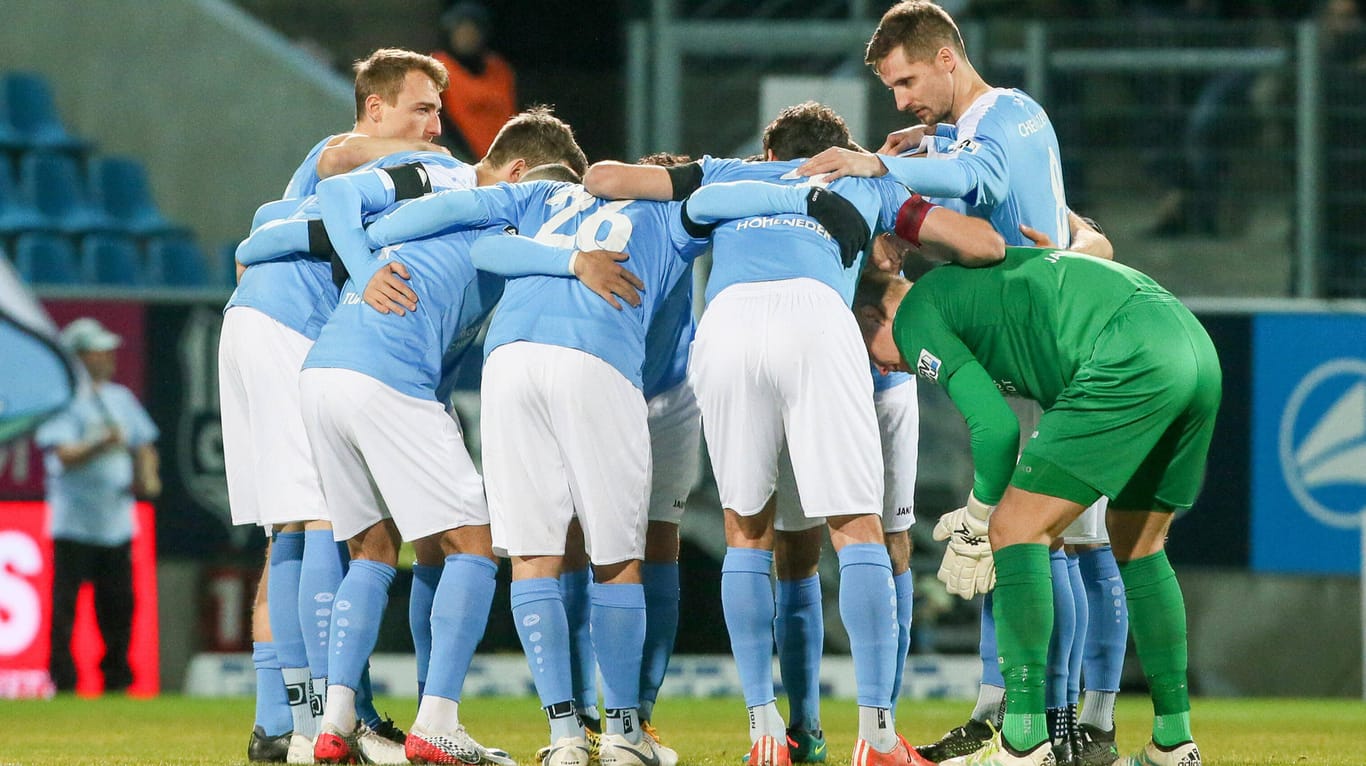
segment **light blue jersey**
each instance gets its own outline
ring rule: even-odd
[[[696,325],[693,313],[692,268],[690,263],[670,293],[658,307],[648,329],[645,342],[645,361],[643,371],[643,392],[647,401],[657,395],[673,388],[685,380],[691,344],[695,334]]]
[[[296,250],[287,254],[269,247],[268,259],[247,258],[241,261],[249,266],[225,307],[244,306],[253,308],[311,339],[315,339],[335,307],[338,295],[330,260],[307,254],[305,237]],[[419,162],[431,170],[429,177],[435,189],[463,188],[474,184],[474,172],[469,166],[442,153],[405,151],[383,157],[365,164],[338,179],[350,177],[369,178],[375,169]],[[392,185],[387,200],[382,194],[365,196],[356,203],[354,228],[359,231],[365,216],[372,217],[393,205]],[[286,220],[305,221],[322,217],[322,210],[316,194],[300,198],[299,204]],[[311,155],[294,175],[297,181],[311,161],[315,177],[311,188],[316,189],[316,156]],[[383,182],[376,178],[373,185],[383,188]],[[364,259],[371,260],[367,251]],[[309,187],[301,183],[298,188]]]
[[[381,261],[398,260],[407,266],[411,278],[409,284],[419,297],[417,309],[403,314],[379,312],[363,302],[356,281],[346,282],[339,301],[304,362],[303,368],[343,368],[370,376],[406,395],[439,402],[444,380],[476,336],[483,321],[503,293],[503,278],[476,271],[470,257],[471,246],[482,236],[503,236],[500,230],[478,230],[453,233],[387,247],[378,255]]]
[[[962,199],[967,214],[987,219],[1009,245],[1033,246],[1018,228],[1023,223],[1045,232],[1061,249],[1070,245],[1070,232],[1057,137],[1047,114],[1037,102],[1019,90],[995,88],[977,99],[953,126],[938,125],[929,157],[883,157],[883,162],[892,177],[933,200]]]
[[[59,446],[91,441],[103,437],[113,426],[122,431],[126,444],[133,448],[155,442],[160,432],[129,389],[116,383],[106,382],[91,390],[85,391],[64,411],[42,425],[35,434],[35,442],[44,452],[47,500],[50,511],[50,531],[53,538],[103,546],[123,545],[131,539],[133,532],[132,522],[134,461],[128,449],[110,449],[77,466],[65,467],[54,451]]]
[[[328,136],[313,147],[293,174],[281,199],[297,199],[313,195],[320,180],[317,171],[317,166],[321,153],[327,145],[335,136]]]
[[[645,282],[640,307],[613,308],[576,279],[529,274],[509,280],[485,341],[485,356],[503,344],[524,341],[574,348],[605,360],[636,386],[643,388],[646,331],[658,310],[685,274],[693,258],[705,248],[708,240],[691,236],[683,227],[679,203],[598,199],[576,184],[542,181],[433,195],[407,204],[369,227],[371,246],[381,246],[452,225],[513,226],[541,243],[568,251],[603,249],[629,252],[631,258],[623,264]],[[485,238],[475,250],[478,262],[481,250],[503,248],[516,243],[498,238]],[[502,260],[485,251],[491,266]]]
[[[871,365],[874,392],[882,392],[904,384],[912,380],[913,376],[905,372],[890,372],[886,374],[881,373],[876,365]]]
[[[738,217],[719,226],[713,234],[713,264],[705,294],[708,302],[727,286],[739,283],[809,278],[822,282],[838,292],[849,305],[864,261],[863,255],[848,269],[842,265],[838,245],[814,219],[802,214],[789,213],[770,216]],[[885,179],[841,178],[828,186],[850,202],[862,213],[872,233],[893,229],[897,211],[910,193],[899,184]],[[793,172],[804,160],[777,162],[751,162],[702,157],[703,184],[735,181],[756,180],[791,186],[809,186],[814,182]]]

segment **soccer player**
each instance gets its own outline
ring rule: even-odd
[[[725,511],[728,551],[723,566],[722,601],[749,712],[752,765],[780,766],[791,762],[785,723],[776,708],[771,669],[774,597],[769,578],[773,563],[772,514],[763,512],[775,485],[779,451],[785,437],[806,514],[825,519],[841,562],[841,611],[850,634],[859,686],[860,737],[854,749],[854,764],[910,763],[916,758],[895,731],[890,711],[897,636],[891,563],[883,543],[881,520],[883,472],[871,384],[847,306],[862,259],[861,250],[841,251],[824,231],[803,216],[785,216],[738,219],[719,228],[713,239],[713,267],[707,287],[708,307],[699,323],[688,372],[703,414],[703,425]],[[591,168],[585,182],[612,196],[681,197],[701,184],[746,179],[801,185],[795,159],[850,142],[843,120],[827,108],[811,102],[784,110],[763,134],[768,164],[704,158],[698,165],[673,172],[602,163]],[[907,193],[897,184],[842,183],[831,188],[849,196],[869,230],[886,230]]]
[[[679,621],[679,527],[688,496],[700,473],[701,417],[685,372],[695,331],[691,263],[652,317],[646,336],[642,388],[647,404],[647,424],[650,435],[652,463],[644,562],[641,573],[646,605],[646,629],[640,680],[640,724],[657,741],[663,741],[653,723],[654,708],[671,657]],[[589,603],[591,599],[589,561],[583,550],[582,531],[576,521],[572,526],[560,580],[571,636],[570,645],[576,710],[583,722],[592,749],[602,729],[598,712],[597,665],[590,638]],[[688,157],[658,152],[642,158],[638,164],[666,168],[691,162]]]
[[[410,278],[407,266],[391,258],[377,265],[364,244],[361,215],[379,211],[415,193],[520,178],[530,162],[549,160],[584,167],[585,161],[568,127],[543,109],[535,109],[511,119],[500,132],[489,155],[473,168],[437,152],[402,153],[377,160],[374,167],[320,182],[316,202],[305,201],[296,217],[264,226],[238,248],[239,261],[248,263],[306,252],[321,253],[336,245],[344,269],[369,281],[368,288],[355,287],[342,297],[400,317],[418,307],[416,294],[405,285],[401,295],[390,290],[389,275]],[[442,357],[450,342],[437,344],[441,331],[456,336],[480,323],[501,290],[501,283],[473,282],[465,244],[456,244],[454,257],[465,264],[464,272],[429,274],[427,284],[444,286],[441,301],[426,310],[446,324],[435,325],[420,317],[405,324],[391,324],[349,308],[337,330],[329,319],[324,330],[329,342],[312,353],[304,367],[339,368],[375,377],[402,392],[436,399],[438,374],[427,392],[424,375],[414,384],[413,361],[434,365],[440,374],[451,361]],[[374,455],[396,452],[353,429],[344,437],[306,420],[330,509],[335,500],[350,512],[351,534],[335,533],[350,544],[353,557],[369,563],[348,570],[337,593],[338,603],[348,603],[347,622],[377,627],[392,576],[392,557],[384,542],[397,538],[398,528],[384,516],[402,487],[422,487],[412,476],[396,485],[374,478],[380,492],[378,509],[357,499],[347,471],[330,470],[359,451],[373,471]],[[433,607],[433,595],[412,609],[412,628],[419,655],[419,687],[425,685],[429,656],[436,656],[438,694],[425,695],[418,719],[419,731],[407,738],[407,749],[429,759],[474,754],[498,760],[467,737],[455,716],[455,701],[477,639],[448,650],[448,642],[484,629],[488,609]],[[438,571],[433,589],[481,592],[484,584],[491,590],[493,570],[470,569],[468,556],[453,562],[454,551],[472,547],[479,556],[481,546],[462,531],[479,512],[470,505],[471,490],[482,508],[482,486],[474,474],[474,491],[468,479],[435,489],[464,489],[445,509],[445,521],[461,521],[461,528],[440,536],[427,525],[414,537],[412,523],[402,532],[413,541],[420,564]],[[329,658],[329,696],[314,756],[333,763],[355,756],[355,700],[362,671],[377,634],[359,634]],[[451,259],[450,247],[433,256],[419,246],[420,261],[427,270],[435,268],[427,260]],[[431,622],[437,618],[458,626],[435,640]],[[354,522],[374,516],[381,524],[357,531]],[[373,334],[389,342],[389,353],[379,353]],[[312,217],[321,212],[328,236],[322,236]],[[413,339],[413,321],[433,336]],[[310,410],[335,404],[323,398],[322,403],[304,400]],[[451,576],[464,585],[442,585]],[[403,352],[418,358],[404,362]]]
[[[940,201],[961,200],[971,214],[990,220],[1011,245],[1031,244],[1021,226],[1027,223],[1063,247],[1069,247],[1069,221],[1056,134],[1044,109],[1023,91],[991,87],[972,66],[954,20],[941,7],[925,0],[906,0],[885,12],[867,47],[865,60],[892,92],[899,110],[912,113],[925,127],[890,135],[882,150],[890,152],[913,148],[919,138],[929,157],[892,157],[834,148],[806,163],[800,173],[874,176],[888,174],[925,196]],[[1058,617],[1049,690],[1051,724],[1062,761],[1071,760],[1073,732],[1067,705],[1071,648],[1078,625],[1076,610],[1086,602],[1081,593],[1073,594],[1065,555],[1059,546],[1054,559],[1060,576],[1053,581]],[[1004,682],[996,675],[989,595],[984,604],[982,634],[983,684],[972,720],[924,750],[937,759],[974,749],[988,733],[987,724],[998,706]],[[1086,523],[1098,529],[1102,507],[1089,510]],[[1038,415],[1029,405],[1022,414],[1027,427]],[[936,527],[937,539],[946,539],[947,530]]]
[[[1100,259],[1050,249],[1008,248],[1005,262],[990,269],[970,270],[945,265],[914,282],[874,272],[864,276],[854,306],[872,360],[885,369],[910,370],[943,386],[970,424],[976,481],[966,507],[947,515],[953,533],[944,564],[952,580],[984,593],[995,582],[994,609],[1007,700],[1003,726],[986,749],[948,762],[992,766],[1055,763],[1046,727],[1043,676],[1052,624],[1049,544],[1101,494],[1112,499],[1106,522],[1128,598],[1134,640],[1149,683],[1155,711],[1152,741],[1139,753],[1115,763],[1168,765],[1200,762],[1190,731],[1184,605],[1163,547],[1174,509],[1190,508],[1199,489],[1220,396],[1221,375],[1213,344],[1193,316],[1169,293],[1140,272]],[[1016,465],[1019,424],[1005,403],[1002,390],[1040,401],[1045,413]],[[1088,286],[1083,290],[1063,288],[1075,281]],[[1002,304],[1001,294],[1020,297]]]
[[[273,678],[272,668],[278,662],[293,716],[286,757],[292,762],[311,762],[316,719],[321,716],[326,662],[326,617],[344,564],[327,528],[325,507],[304,432],[297,394],[298,370],[318,330],[308,325],[315,308],[328,309],[337,297],[327,262],[302,258],[272,262],[248,270],[239,264],[239,285],[226,305],[220,341],[219,362],[225,469],[234,524],[255,523],[274,530],[265,579],[269,621],[253,620],[256,628],[270,627],[271,646],[258,641],[253,656],[264,680]],[[349,170],[361,162],[401,150],[432,147],[429,140],[439,133],[439,93],[447,79],[436,61],[409,51],[382,49],[356,64],[356,122],[351,133],[328,137],[314,146],[294,174],[284,195],[291,200],[312,193],[321,176]],[[279,760],[282,723],[272,718],[272,729],[253,730],[248,756],[261,760]],[[285,214],[297,206],[288,202],[263,207],[252,227]],[[372,710],[366,710],[367,721],[391,735],[397,736]],[[367,733],[365,745],[384,746]]]
[[[683,205],[601,200],[574,185],[541,183],[443,194],[412,202],[370,226],[371,244],[382,246],[453,225],[512,225],[572,254],[574,248],[626,249],[644,287],[640,305],[619,312],[588,298],[582,288],[566,280],[536,276],[511,278],[486,340],[483,397],[484,457],[494,544],[513,557],[513,613],[551,729],[550,744],[537,757],[552,766],[582,765],[588,760],[588,744],[574,711],[568,625],[558,579],[570,517],[577,512],[594,570],[590,618],[596,655],[615,659],[602,667],[606,718],[599,754],[603,764],[676,763],[677,755],[640,730],[638,715],[645,602],[641,578],[650,464],[646,406],[642,391],[647,329],[660,304],[685,273],[687,263],[707,245],[705,222],[685,216]],[[519,246],[518,240],[495,238],[480,242],[475,251]],[[744,200],[730,200],[728,209],[743,208]],[[488,258],[494,268],[502,259]]]

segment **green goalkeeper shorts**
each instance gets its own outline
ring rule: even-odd
[[[1102,494],[1112,499],[1111,507],[1118,510],[1169,510],[1191,507],[1200,489],[1221,396],[1221,370],[1213,342],[1195,317],[1170,295],[1139,292],[1121,307],[1098,337],[1094,351],[1051,407],[1047,408],[1023,452],[1010,482],[1017,488],[1089,504]]]

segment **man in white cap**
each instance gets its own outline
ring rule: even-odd
[[[93,583],[96,617],[107,650],[101,664],[105,691],[123,691],[133,682],[128,656],[134,600],[130,552],[133,524],[132,512],[134,497],[151,499],[159,494],[158,456],[154,443],[160,432],[130,389],[111,381],[115,368],[115,351],[123,340],[92,318],[79,318],[64,328],[60,337],[65,348],[81,360],[91,379],[67,409],[44,424],[37,432],[35,440],[44,453],[50,533],[54,542],[53,596],[50,674],[57,691],[74,691],[77,679],[70,649],[77,594],[84,581]]]

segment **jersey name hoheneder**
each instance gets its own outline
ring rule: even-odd
[[[1007,247],[1005,261],[989,268],[971,269],[949,264],[932,269],[912,286],[894,317],[893,332],[897,344],[908,364],[927,380],[943,384],[966,362],[975,359],[986,370],[1003,394],[1031,399],[1046,408],[1052,406],[1092,353],[1098,336],[1118,309],[1139,292],[1159,300],[1176,300],[1172,295],[1143,273],[1112,261],[1054,249]]]
[[[328,260],[300,253],[295,255],[257,264],[246,270],[225,308],[244,306],[253,308],[311,339],[316,339],[338,299],[338,291],[332,280],[332,266]],[[420,162],[425,166],[434,190],[472,187],[476,183],[473,168],[443,153],[406,151],[389,155],[359,166],[356,171]],[[311,192],[300,200],[300,205],[290,218],[315,219],[321,216],[315,196]],[[311,154],[305,165],[312,165],[314,178],[311,189],[316,192],[316,155]],[[383,212],[375,211],[366,216],[369,220]],[[296,181],[304,169],[302,165],[295,175]]]
[[[783,214],[738,219],[726,222],[717,227],[713,235],[713,262],[707,285],[706,299],[709,303],[720,291],[732,284],[802,278],[814,279],[831,287],[850,305],[865,256],[860,256],[850,268],[844,268],[835,242],[814,219],[803,215]],[[892,229],[898,208],[910,194],[902,185],[888,178],[841,178],[830,184],[829,188],[849,200],[861,212],[872,233]],[[788,185],[810,185],[821,181],[796,175],[794,171],[804,160],[773,162],[751,162],[705,156],[701,159],[704,183],[755,180]]]

